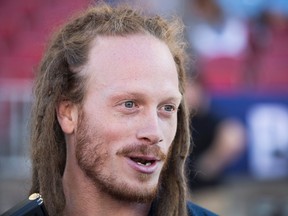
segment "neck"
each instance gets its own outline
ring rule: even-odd
[[[102,191],[86,176],[84,174],[77,164],[72,162],[68,158],[66,165],[65,171],[63,177],[63,187],[66,201],[66,205],[64,211],[64,215],[74,216],[79,215],[83,216],[98,215],[104,215],[108,216],[111,215],[115,216],[119,215],[132,216],[140,216],[145,215],[147,216],[151,205],[150,203],[142,203],[121,201]]]

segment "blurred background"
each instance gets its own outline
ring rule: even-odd
[[[189,70],[187,89],[187,100],[193,116],[191,122],[193,152],[189,156],[186,172],[188,177],[191,200],[222,215],[245,216],[288,216],[288,36],[288,0],[144,0],[125,1],[150,13],[158,13],[169,16],[175,14],[182,17],[186,26],[186,37],[189,44],[189,52],[192,65]],[[56,28],[74,14],[96,3],[90,0],[0,0],[0,176],[0,214],[28,196],[30,181],[29,140],[29,120],[32,97],[33,78],[49,37]],[[109,0],[109,4],[116,4],[123,1]]]

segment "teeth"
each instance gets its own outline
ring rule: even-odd
[[[136,163],[142,166],[150,166],[151,164],[151,162],[146,162],[145,164],[138,162]]]

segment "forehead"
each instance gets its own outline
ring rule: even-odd
[[[178,76],[175,62],[171,53],[167,45],[158,39],[150,35],[140,34],[142,35],[132,35],[123,37],[117,36],[102,36],[95,39],[91,45],[85,72],[88,79],[88,85],[92,85],[99,88],[102,86],[109,85],[112,87],[117,84],[122,85],[141,85],[145,82],[150,85],[164,85],[163,87],[177,87],[178,91]]]

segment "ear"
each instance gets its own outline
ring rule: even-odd
[[[74,131],[77,125],[78,115],[78,110],[76,105],[69,101],[61,101],[58,105],[56,112],[58,121],[62,129],[65,134],[72,134]]]

